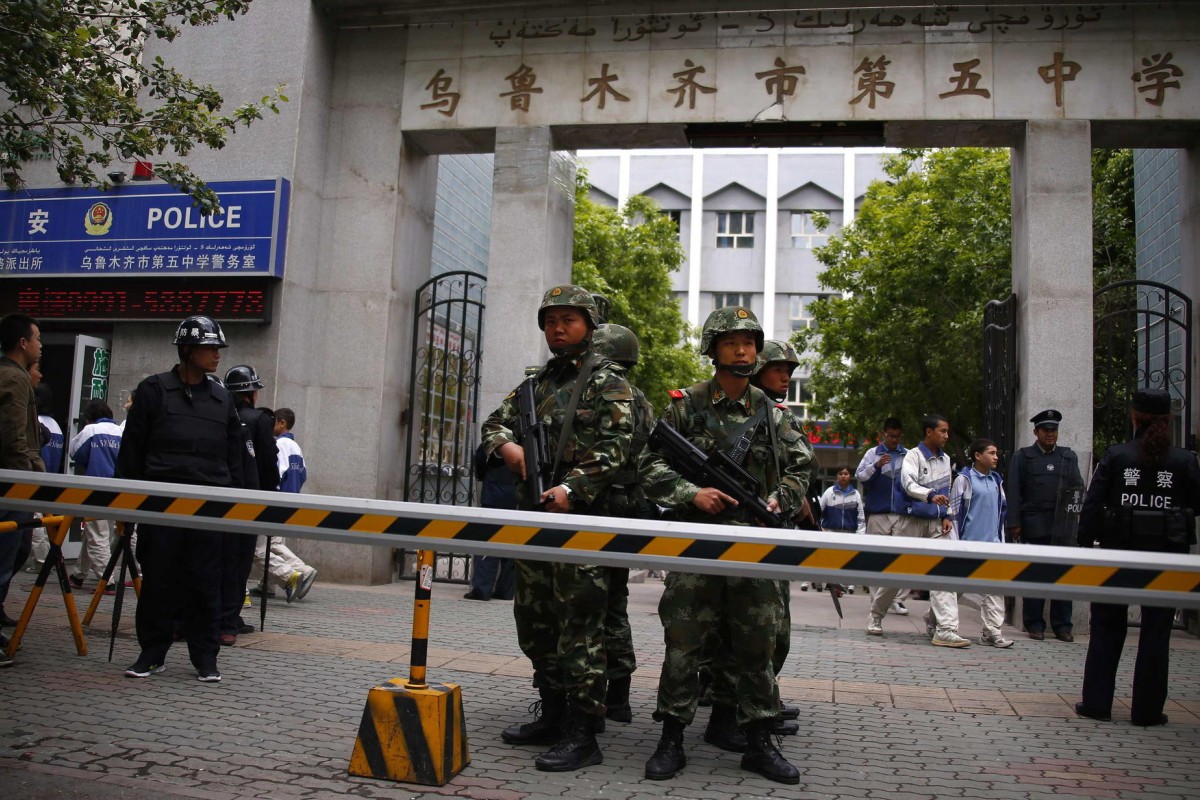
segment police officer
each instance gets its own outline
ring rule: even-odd
[[[278,450],[274,436],[275,417],[271,410],[255,407],[258,391],[265,386],[251,365],[237,365],[227,371],[224,381],[225,387],[234,397],[238,415],[243,425],[243,488],[275,491],[279,487]],[[226,532],[224,536],[221,591],[222,603],[220,638],[223,646],[233,646],[239,634],[253,633],[255,629],[240,616],[246,592],[246,584],[253,566],[256,536]]]
[[[644,771],[648,780],[668,780],[687,764],[682,744],[684,728],[693,720],[699,698],[698,666],[707,630],[720,625],[727,644],[717,651],[712,674],[734,676],[732,682],[714,681],[713,715],[734,715],[747,740],[740,767],[781,783],[798,784],[799,774],[774,745],[772,732],[781,710],[773,663],[777,634],[783,614],[781,594],[776,580],[691,574],[671,571],[658,607],[667,645],[654,717],[664,725],[661,738]],[[701,350],[716,364],[713,379],[671,392],[671,402],[661,419],[705,452],[725,451],[759,482],[761,497],[771,508],[791,517],[801,506],[807,484],[808,459],[799,445],[800,435],[763,391],[750,385],[765,338],[754,313],[743,307],[725,307],[710,314],[703,328]],[[645,451],[641,465],[642,484],[650,500],[675,511],[680,519],[747,526],[750,517],[736,508],[736,501],[716,488],[697,486],[686,480],[652,446]]]
[[[1185,554],[1195,542],[1195,517],[1200,510],[1200,471],[1194,454],[1171,445],[1171,403],[1169,393],[1160,389],[1141,389],[1134,393],[1131,415],[1135,432],[1133,440],[1108,448],[1094,473],[1080,517],[1079,544],[1088,548],[1098,541],[1099,547]],[[1082,701],[1074,707],[1079,715],[1100,720],[1111,720],[1116,673],[1127,634],[1127,605],[1094,602],[1091,606],[1090,639],[1083,678]],[[1130,709],[1132,724],[1151,727],[1168,723],[1163,710],[1167,695],[1170,636],[1176,609],[1143,606]]]
[[[1006,489],[1008,496],[1008,540],[1035,545],[1070,544],[1074,537],[1064,539],[1064,520],[1055,518],[1066,490],[1083,485],[1077,456],[1072,449],[1057,444],[1062,413],[1054,409],[1047,409],[1030,418],[1034,428],[1035,444],[1019,449],[1013,457]],[[1023,625],[1030,639],[1043,640],[1045,636],[1044,598],[1026,597],[1023,602]],[[1072,642],[1072,601],[1055,599],[1050,602],[1050,625],[1057,639]]]
[[[629,699],[631,676],[636,669],[636,660],[628,614],[628,568],[608,567],[609,588],[608,605],[604,628],[608,683],[605,702],[607,718],[620,722],[632,722],[632,712]],[[631,383],[633,394],[634,431],[628,460],[593,506],[593,513],[611,516],[647,519],[657,517],[656,509],[647,500],[638,480],[638,458],[654,427],[656,416],[652,406],[641,389]],[[616,324],[600,324],[591,339],[593,351],[615,363],[626,374],[638,364],[640,347],[636,334],[629,328]]]
[[[535,759],[537,769],[547,771],[571,771],[603,761],[595,734],[605,715],[606,667],[603,627],[607,608],[608,576],[603,566],[517,561],[514,612],[520,646],[531,661],[542,702],[540,715],[532,722],[507,728],[501,737],[510,744],[553,744],[550,750]],[[538,321],[553,356],[533,377],[537,416],[548,425],[550,450],[554,455],[549,489],[531,498],[524,480],[517,486],[521,507],[556,513],[588,513],[630,458],[634,429],[633,392],[623,370],[588,351],[599,320],[597,305],[586,289],[564,284],[546,292],[538,312]],[[525,477],[523,450],[513,431],[519,408],[515,390],[488,418],[481,429],[489,458],[501,458],[511,471]]]
[[[221,327],[208,316],[191,316],[181,322],[174,337],[180,362],[169,371],[147,377],[136,387],[124,430],[115,473],[118,478],[184,483],[215,487],[241,487],[243,430],[231,394],[205,376],[218,370],[221,349],[227,346]],[[143,582],[135,619],[141,655],[124,673],[130,678],[144,678],[163,671],[173,635],[175,618],[182,617],[191,662],[202,682],[218,682],[222,678],[218,670],[222,534],[212,530],[139,524],[137,558],[143,569]]]

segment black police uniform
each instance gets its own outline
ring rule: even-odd
[[[1055,541],[1054,526],[1060,491],[1063,486],[1083,486],[1076,452],[1067,447],[1057,446],[1047,454],[1037,443],[1020,449],[1014,454],[1005,487],[1009,510],[1008,527],[1021,527],[1020,538],[1022,543],[1036,545],[1071,545],[1074,541]],[[1026,631],[1039,632],[1045,629],[1044,598],[1026,597],[1023,603],[1023,624]],[[1050,624],[1055,633],[1072,631],[1072,601],[1055,599],[1050,603]],[[1056,427],[1062,416],[1058,411],[1046,410],[1031,419],[1035,425],[1050,423]]]
[[[235,401],[238,416],[243,426],[242,474],[242,488],[274,491],[278,489],[280,478],[278,471],[278,449],[273,435],[275,418],[271,410],[256,408],[248,401],[238,397]],[[223,552],[221,576],[221,611],[220,632],[222,636],[236,635],[252,629],[241,617],[247,582],[252,569],[257,536],[226,532],[223,536]]]
[[[185,483],[217,487],[241,486],[242,476],[242,433],[232,397],[224,388],[208,380],[189,385],[181,382],[176,369],[148,377],[137,386],[124,430],[115,472],[117,478]],[[220,586],[222,533],[190,528],[140,524],[138,532],[137,556],[143,571],[143,582],[136,615],[137,636],[141,649],[140,663],[162,665],[172,642],[176,618],[182,617],[191,661],[200,672],[215,671],[219,648]]]
[[[1133,441],[1108,448],[1096,470],[1083,505],[1080,528],[1080,545],[1091,547],[1094,539],[1103,547],[1160,552],[1186,553],[1195,540],[1194,517],[1200,509],[1200,471],[1194,454],[1180,448],[1170,447],[1164,460],[1152,465],[1139,455],[1140,430]],[[1083,677],[1082,702],[1076,708],[1081,715],[1102,719],[1111,717],[1116,673],[1126,636],[1128,606],[1095,602],[1091,606],[1091,635]],[[1167,694],[1169,644],[1175,608],[1143,607],[1133,683],[1131,718],[1134,724],[1151,725],[1165,723],[1162,713]]]

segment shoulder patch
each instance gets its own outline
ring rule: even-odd
[[[673,399],[680,400],[684,398],[684,392],[678,388],[673,390],[669,390],[669,394]]]

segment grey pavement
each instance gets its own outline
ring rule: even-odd
[[[663,639],[655,610],[663,583],[631,584],[631,620],[641,665],[633,683],[634,722],[609,724],[601,739],[605,763],[574,774],[541,773],[532,764],[538,749],[506,747],[498,737],[503,727],[526,718],[535,693],[529,685],[530,669],[515,643],[511,603],[463,601],[461,585],[439,584],[434,588],[428,679],[462,686],[472,762],[445,787],[427,787],[348,776],[347,767],[367,692],[390,677],[407,677],[413,585],[405,582],[375,588],[318,584],[302,603],[272,602],[266,632],[247,635],[221,654],[222,684],[200,684],[189,666],[183,644],[172,648],[166,673],[143,680],[124,679],[122,671],[138,654],[132,630],[132,603],[127,602],[112,664],[107,659],[110,597],[87,632],[89,656],[76,656],[60,595],[45,593],[13,667],[0,671],[0,796],[30,798],[281,798],[307,800],[335,797],[408,798],[434,794],[490,800],[563,797],[792,798],[1159,798],[1200,796],[1200,641],[1177,632],[1173,641],[1170,725],[1150,729],[1131,727],[1124,702],[1108,724],[1073,716],[1088,637],[1070,643],[1033,641],[1008,628],[1014,648],[934,649],[923,634],[924,602],[910,602],[911,616],[886,618],[884,637],[865,636],[867,600],[862,593],[844,598],[846,619],[839,625],[827,595],[793,591],[793,650],[781,678],[782,695],[802,708],[800,734],[782,739],[782,750],[801,772],[800,786],[781,786],[739,769],[739,757],[703,744],[704,708],[686,734],[688,768],[673,781],[647,782],[641,774],[660,732],[651,718]],[[17,615],[33,578],[22,572],[14,583],[7,610]],[[1119,675],[1118,696],[1128,696],[1135,631]],[[978,615],[964,604],[962,634],[978,636]]]

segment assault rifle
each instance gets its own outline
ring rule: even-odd
[[[546,490],[552,463],[549,451],[549,428],[537,415],[533,377],[525,379],[517,388],[518,412],[513,429],[517,441],[524,449],[525,476],[526,486],[530,504],[535,508],[541,505],[540,498]]]
[[[772,528],[782,528],[789,527],[781,514],[770,510],[767,504],[760,496],[760,483],[726,453],[721,450],[710,456],[698,448],[660,418],[648,440],[683,478],[698,486],[715,488],[732,497],[738,502],[738,508],[749,512],[755,519]]]

